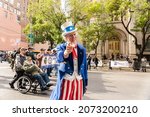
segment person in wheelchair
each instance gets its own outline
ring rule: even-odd
[[[15,64],[14,62],[15,66],[14,64],[16,74],[15,75],[13,79],[9,84],[11,88],[14,88],[14,84],[19,78],[20,77],[23,75],[24,71],[22,67],[24,62],[26,59],[26,55],[27,49],[23,48],[20,48],[20,53],[16,54],[15,60]]]
[[[26,73],[28,73],[32,74],[32,77],[36,79],[38,80],[36,81],[38,81],[40,85],[41,91],[48,90],[48,86],[49,88],[51,86],[50,81],[50,80],[47,75],[46,73],[45,73],[35,64],[34,63],[31,57],[32,56],[27,56],[27,58],[23,65],[23,69],[24,69]]]

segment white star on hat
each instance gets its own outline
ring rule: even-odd
[[[70,31],[72,28],[73,27],[70,27]]]

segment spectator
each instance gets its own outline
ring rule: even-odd
[[[40,51],[39,55],[38,53],[37,56],[38,66],[41,68],[42,59],[45,53],[45,49],[41,48]]]
[[[103,56],[103,60],[106,60],[107,58],[105,54]]]
[[[96,67],[97,69],[99,60],[96,55],[93,59],[93,61],[95,64],[95,69]]]
[[[135,73],[136,69],[138,72],[140,69],[140,63],[137,58],[134,58],[133,60],[132,67]]]
[[[114,54],[112,52],[111,56],[111,60],[114,60]]]
[[[20,50],[21,48],[16,49],[18,50],[14,50],[14,51],[11,55],[11,68],[13,71],[15,63],[16,55],[20,54]]]
[[[121,53],[120,58],[121,59],[123,59],[123,55]]]
[[[141,60],[141,71],[146,72],[146,68],[147,60],[144,56]]]
[[[57,75],[58,67],[57,57],[57,53],[56,49],[53,49],[52,52],[52,65],[55,70],[55,77]]]
[[[87,64],[88,62],[87,69],[91,70],[91,61],[92,59],[90,53],[87,59]]]
[[[120,58],[120,57],[119,53],[117,53],[116,58],[118,61]]]
[[[47,49],[47,51],[45,55],[45,56],[49,56],[49,61],[48,59],[49,64],[47,68],[47,75],[51,77],[53,77],[51,75],[52,69],[53,71],[52,60],[52,54],[51,49]]]
[[[15,64],[14,68],[15,67],[16,74],[14,78],[9,84],[11,88],[14,88],[14,84],[19,78],[20,77],[23,75],[24,71],[22,67],[23,67],[23,64],[26,59],[26,55],[25,57],[27,50],[28,49],[22,48],[20,50],[20,54],[16,54],[16,57],[14,65]]]
[[[28,49],[27,56],[31,56],[32,60],[36,61],[34,60],[36,60],[36,56],[33,51],[35,49],[33,47],[29,47]]]
[[[109,70],[112,70],[111,64],[111,60],[110,58],[108,63],[109,67]]]
[[[2,57],[3,55],[0,51],[0,61],[2,64]]]

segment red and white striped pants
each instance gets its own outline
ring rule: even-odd
[[[81,100],[82,99],[83,91],[83,83],[82,79],[80,80],[75,79],[72,81],[65,79],[63,79],[61,87],[61,93],[60,100]]]

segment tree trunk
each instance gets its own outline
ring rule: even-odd
[[[99,40],[101,39],[98,39],[96,43],[95,54],[97,57],[97,48],[99,44]]]
[[[52,41],[50,41],[50,45],[49,48],[52,49],[53,49],[54,42]]]

